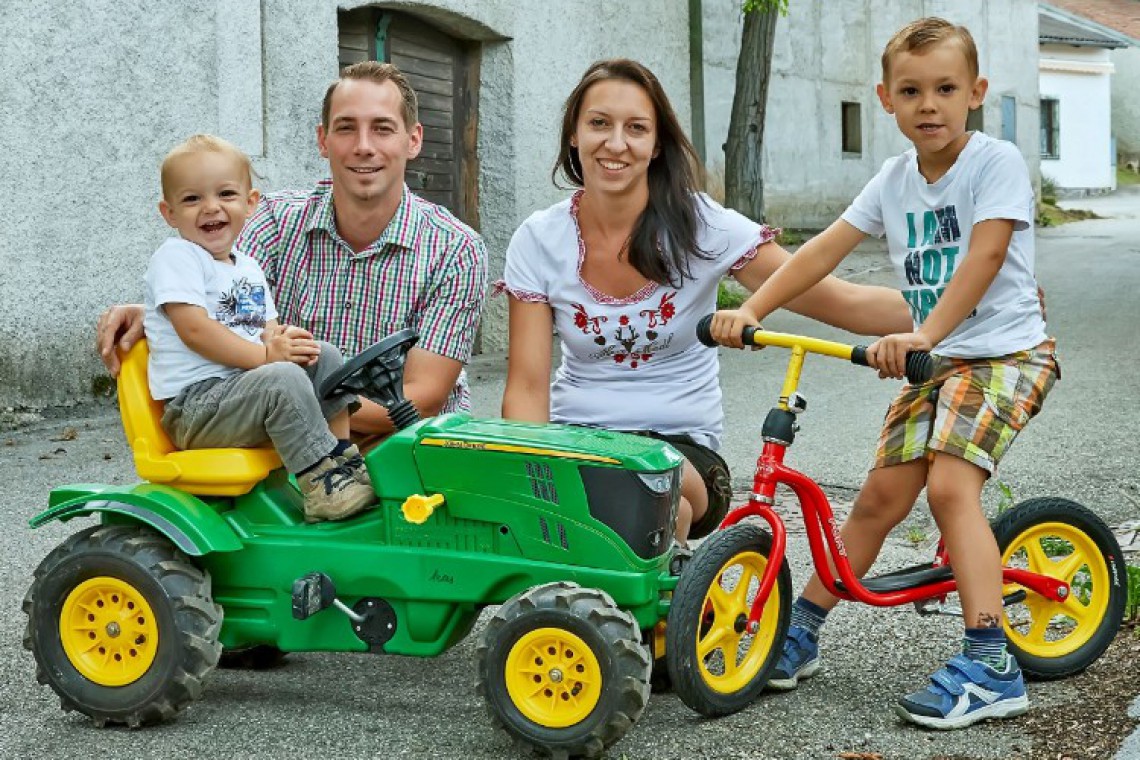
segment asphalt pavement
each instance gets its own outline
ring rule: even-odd
[[[97,729],[83,716],[63,713],[52,691],[35,683],[33,659],[21,646],[25,619],[19,607],[35,566],[59,542],[88,521],[29,530],[26,520],[43,509],[51,486],[80,482],[130,482],[136,479],[114,407],[89,405],[37,414],[0,413],[23,424],[0,432],[0,516],[0,610],[0,757],[369,757],[508,758],[518,756],[507,737],[493,729],[474,690],[474,646],[482,626],[452,650],[433,660],[334,654],[295,654],[284,667],[264,672],[214,671],[202,697],[170,723],[142,730]],[[916,689],[959,646],[960,620],[920,617],[909,607],[886,610],[843,604],[829,619],[822,641],[823,671],[792,694],[766,695],[738,715],[716,720],[700,719],[671,694],[655,694],[642,718],[609,755],[616,758],[728,758],[831,759],[846,752],[892,760],[1033,758],[1032,743],[1016,720],[947,733],[923,731],[902,723],[889,708],[896,696]],[[1037,271],[1047,294],[1050,329],[1059,340],[1063,376],[1041,414],[1017,442],[999,473],[1018,499],[1057,493],[1085,503],[1114,525],[1140,518],[1140,473],[1134,446],[1140,402],[1140,356],[1135,349],[1140,323],[1140,245],[1136,234],[1140,195],[1121,193],[1106,201],[1116,216],[1039,231]],[[866,370],[831,359],[810,357],[801,387],[810,404],[788,462],[825,485],[841,512],[849,504],[866,471],[884,409],[897,387]],[[786,354],[771,348],[761,352],[721,351],[727,426],[723,452],[739,486],[746,486],[759,446],[759,425],[778,392]],[[936,539],[933,524],[922,506],[889,540],[878,569],[891,569],[927,560]],[[477,416],[497,416],[505,372],[505,355],[483,355],[470,368]],[[893,282],[882,249],[870,246],[845,261],[843,274],[860,282]],[[1073,688],[1062,681],[1028,687],[1034,706],[1063,705],[1077,698]],[[806,542],[793,521],[788,554],[797,588],[811,572]],[[846,340],[843,334],[791,315],[777,315],[769,328]],[[994,510],[1001,496],[996,486],[986,490],[987,508]]]

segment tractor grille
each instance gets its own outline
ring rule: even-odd
[[[549,464],[540,462],[525,462],[525,468],[532,492],[535,498],[555,505],[559,503],[557,490],[555,486],[553,473]]]

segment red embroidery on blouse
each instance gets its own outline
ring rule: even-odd
[[[655,292],[658,287],[658,283],[650,281],[638,291],[631,295],[623,298],[616,298],[598,290],[588,283],[582,276],[582,272],[586,251],[585,244],[582,237],[579,219],[579,209],[583,190],[577,190],[572,197],[570,207],[570,214],[574,224],[578,245],[577,277],[582,286],[597,303],[608,305],[628,305],[637,303],[647,298]]]

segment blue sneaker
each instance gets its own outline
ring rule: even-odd
[[[770,677],[767,684],[769,688],[780,691],[795,690],[800,679],[806,679],[814,675],[820,668],[817,636],[801,626],[791,625],[788,630],[784,643],[781,657]]]
[[[960,654],[950,659],[946,666],[931,676],[931,685],[925,690],[901,698],[896,705],[896,710],[900,716],[921,726],[939,729],[958,729],[986,719],[1011,717],[1025,713],[1028,709],[1028,700],[1021,671],[1013,657],[1009,657],[1005,672],[1000,672],[987,665]]]

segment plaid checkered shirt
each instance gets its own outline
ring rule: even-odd
[[[401,203],[381,237],[361,253],[355,253],[337,233],[333,208],[331,179],[324,179],[309,193],[284,191],[266,194],[242,231],[236,246],[259,261],[273,290],[281,324],[296,325],[339,347],[347,358],[386,336],[410,326],[419,332],[419,348],[465,363],[469,358],[487,287],[487,253],[481,237],[444,208],[421,199],[405,187]],[[464,372],[444,405],[444,412],[470,410],[470,398]]]

